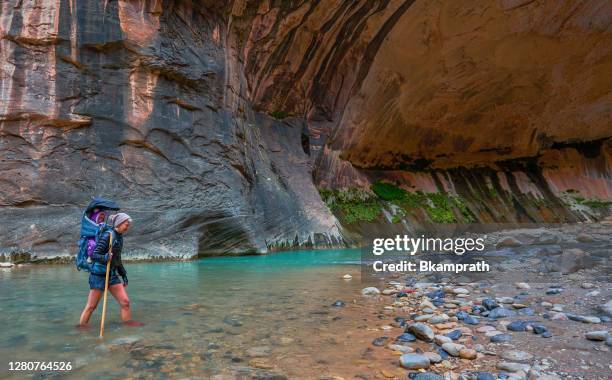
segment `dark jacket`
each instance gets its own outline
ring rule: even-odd
[[[113,246],[111,250],[113,254],[111,262],[111,275],[118,273],[124,280],[124,282],[127,281],[127,273],[123,265],[121,258],[123,243],[122,235],[113,230]],[[101,273],[97,269],[96,274],[104,274],[108,258],[109,246],[109,241],[111,232],[110,230],[103,233],[101,237],[99,238],[91,257],[94,263],[102,264],[104,268]],[[100,265],[95,265],[96,267],[100,267]]]

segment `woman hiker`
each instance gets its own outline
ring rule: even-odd
[[[125,288],[128,284],[128,280],[126,271],[122,263],[121,256],[123,244],[123,235],[129,228],[132,220],[129,215],[123,213],[119,213],[109,217],[109,222],[110,228],[102,233],[91,256],[94,263],[93,269],[89,277],[89,282],[90,290],[87,303],[80,317],[80,326],[86,326],[89,320],[91,315],[96,308],[104,292],[106,273],[106,263],[111,260],[109,279],[109,291],[120,305],[121,313],[121,318],[123,322],[129,325],[141,325],[139,322],[132,321],[129,298]],[[109,253],[109,241],[111,233],[113,234],[113,241],[112,248]]]

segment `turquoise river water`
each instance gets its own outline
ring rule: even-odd
[[[89,291],[86,273],[77,271],[73,265],[32,265],[0,270],[0,378],[73,378],[77,379],[126,378],[160,379],[187,378],[274,378],[275,374],[282,374],[288,378],[316,378],[334,371],[334,356],[343,353],[332,333],[338,328],[333,323],[344,309],[330,306],[337,299],[348,301],[364,286],[359,279],[359,250],[321,250],[288,252],[261,256],[210,258],[190,262],[126,263],[129,279],[128,291],[135,319],[144,323],[144,327],[128,327],[120,324],[119,307],[109,295],[105,338],[98,338],[101,306],[93,313],[90,330],[81,331],[75,327]],[[9,371],[9,361],[70,362],[71,371]],[[348,272],[355,277],[349,282],[340,278]]]

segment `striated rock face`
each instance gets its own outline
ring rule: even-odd
[[[570,141],[590,141],[610,137],[612,113],[612,58],[610,47],[612,36],[612,3],[597,1],[486,1],[482,2],[416,2],[398,22],[381,46],[360,89],[347,105],[333,140],[334,149],[342,151],[342,156],[358,167],[373,168],[427,167],[444,168],[491,163],[496,161],[535,156],[556,145]]]
[[[312,166],[302,144],[303,122],[281,123],[251,110],[243,67],[240,34],[231,28],[232,16],[221,2],[103,1],[61,1],[6,1],[1,3],[0,149],[2,153],[0,189],[0,238],[2,249],[23,248],[40,256],[70,253],[77,238],[79,213],[92,194],[112,197],[135,218],[134,230],[129,233],[127,243],[134,255],[163,256],[191,256],[198,253],[212,254],[266,251],[286,246],[341,245],[335,218],[323,204],[311,180]]]
[[[611,162],[612,56],[610,51],[612,11],[608,2],[511,1],[457,2],[375,0],[371,1],[180,1],[8,0],[0,3],[0,225],[0,251],[24,250],[40,257],[73,254],[80,211],[93,194],[114,198],[137,221],[126,239],[134,256],[189,257],[195,255],[258,252],[294,247],[344,246],[342,225],[321,200],[317,188],[369,187],[376,180],[390,181],[406,189],[462,195],[478,221],[576,221],[594,216],[569,207],[559,198],[570,189],[589,199],[612,199]]]

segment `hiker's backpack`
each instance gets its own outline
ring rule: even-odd
[[[93,263],[91,259],[91,255],[100,236],[107,231],[111,229],[106,223],[111,211],[118,211],[119,207],[112,201],[101,198],[93,198],[83,213],[81,221],[80,239],[77,244],[76,266],[78,270],[84,270],[91,273],[93,269]],[[100,212],[105,212],[105,217],[103,221],[91,219],[96,216]]]

